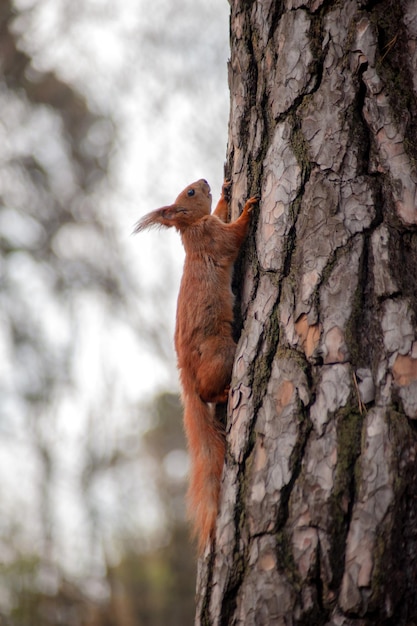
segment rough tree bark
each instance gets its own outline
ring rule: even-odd
[[[196,624],[248,625],[409,625],[417,623],[417,216],[416,204],[417,114],[417,1],[231,0],[230,116],[228,162],[233,181],[234,206],[256,192],[261,192],[260,208],[243,261],[242,334],[238,344],[228,412],[228,448],[215,546],[199,562]]]

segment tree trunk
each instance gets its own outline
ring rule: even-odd
[[[231,1],[230,119],[228,164],[233,182],[234,213],[248,196],[260,192],[260,206],[246,250],[241,291],[243,328],[237,350],[228,413],[228,447],[215,545],[199,562],[196,625],[409,625],[417,622],[417,214],[416,206],[417,120],[417,0],[352,1],[288,0]]]

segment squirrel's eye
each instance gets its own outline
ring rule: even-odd
[[[194,189],[190,189],[187,191],[187,195],[190,197],[191,197],[195,195],[195,191]]]

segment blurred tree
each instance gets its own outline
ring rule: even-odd
[[[164,393],[153,399],[147,410],[151,415],[151,426],[143,438],[146,451],[156,462],[152,475],[145,478],[155,481],[160,500],[160,515],[164,520],[162,537],[159,543],[142,550],[139,538],[134,532],[127,538],[125,530],[119,538],[119,560],[117,565],[107,564],[107,575],[110,591],[110,599],[99,612],[103,623],[113,626],[129,626],[136,624],[155,626],[188,624],[192,622],[194,609],[196,563],[195,552],[189,537],[189,529],[185,516],[185,491],[188,462],[182,425],[182,410],[178,396],[170,393]],[[87,488],[106,468],[101,457],[96,465],[90,465],[87,480]],[[128,455],[120,450],[118,455],[108,459],[108,467],[129,462]]]
[[[97,298],[105,298],[108,307],[121,310],[128,296],[129,275],[117,253],[114,236],[97,209],[97,195],[108,165],[114,134],[111,120],[91,111],[84,97],[50,71],[44,74],[34,71],[29,56],[17,48],[17,36],[12,27],[18,11],[10,1],[1,0],[0,51],[2,74],[0,96],[3,124],[1,128],[2,144],[0,168],[1,198],[0,215],[1,281],[0,307],[2,318],[0,345],[5,353],[1,389],[3,401],[0,427],[10,436],[23,435],[35,452],[33,462],[41,466],[43,474],[40,484],[41,509],[44,513],[43,531],[45,547],[50,541],[50,488],[54,468],[51,437],[56,427],[53,413],[60,396],[74,382],[72,370],[77,343],[73,341],[78,333],[76,307],[83,292],[95,292]],[[94,128],[101,128],[102,145],[96,149],[90,137]]]
[[[84,96],[51,71],[41,72],[34,69],[30,56],[18,48],[19,35],[14,25],[19,12],[14,3],[2,0],[0,4],[0,100],[2,112],[0,162],[0,247],[1,251],[0,348],[2,353],[0,430],[2,455],[1,472],[8,480],[2,479],[3,509],[1,528],[1,547],[5,564],[1,571],[2,592],[5,597],[4,608],[10,607],[10,617],[18,623],[30,624],[83,623],[79,617],[57,619],[56,615],[77,615],[75,596],[60,591],[46,596],[43,590],[49,586],[42,575],[56,556],[56,521],[54,513],[54,490],[57,478],[58,408],[62,399],[75,387],[74,364],[76,359],[79,311],[82,293],[91,294],[115,315],[123,316],[133,282],[119,254],[112,229],[99,210],[98,199],[103,187],[114,140],[114,127],[111,119],[91,110]],[[61,585],[59,567],[49,566],[54,586]],[[13,470],[18,460],[18,471]]]
[[[123,559],[117,567],[109,568],[108,575],[111,591],[110,603],[106,613],[111,616],[109,622],[113,626],[132,626],[139,623],[148,626],[164,626],[168,624],[179,626],[192,623],[195,610],[194,600],[195,582],[195,556],[190,548],[188,529],[183,523],[172,530],[169,546],[163,549],[139,555],[132,550],[127,550]]]

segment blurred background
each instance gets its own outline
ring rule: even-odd
[[[203,176],[210,182],[215,202],[220,192],[226,148],[228,109],[227,71],[228,45],[228,5],[226,0],[152,0],[0,0],[0,625],[23,626],[119,626],[192,624],[194,609],[195,551],[189,540],[184,503],[188,462],[182,428],[173,339],[176,298],[184,255],[177,234],[164,231],[131,235],[134,224],[146,212],[172,202],[185,185]]]

